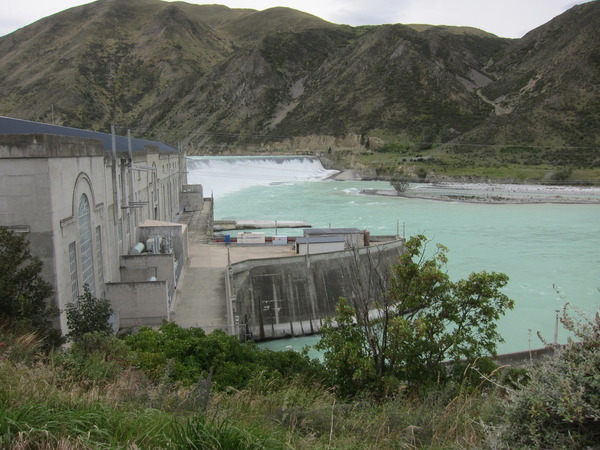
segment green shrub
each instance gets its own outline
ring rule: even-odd
[[[325,365],[330,375],[331,383],[337,387],[342,398],[349,397],[368,392],[381,398],[391,394],[404,384],[417,391],[451,380],[444,361],[479,360],[479,364],[483,364],[482,356],[495,354],[497,343],[503,340],[498,332],[496,322],[508,309],[512,309],[514,302],[502,292],[508,281],[508,276],[502,273],[486,272],[472,273],[465,279],[452,282],[445,268],[447,248],[439,244],[433,256],[427,248],[428,240],[423,234],[412,237],[405,242],[403,253],[391,268],[391,275],[380,272],[374,267],[368,268],[377,274],[377,283],[386,284],[385,278],[389,277],[388,290],[373,301],[370,291],[358,292],[350,300],[341,298],[336,308],[335,320],[328,316],[321,330],[321,338],[316,348],[323,351]],[[460,369],[458,381],[469,381]]]
[[[100,299],[93,296],[87,284],[84,284],[84,293],[77,298],[77,300],[66,305],[66,314],[69,331],[68,338],[74,341],[82,340],[87,333],[100,333],[108,335],[112,334],[112,328],[109,322],[112,311],[109,300],[104,299]]]
[[[259,371],[278,372],[284,376],[298,375],[310,377],[321,375],[319,362],[312,361],[304,354],[290,351],[286,352],[274,352],[260,349],[252,343],[243,345],[235,336],[229,336],[221,330],[216,330],[207,336],[200,328],[183,329],[173,322],[165,322],[157,331],[144,326],[138,333],[125,338],[126,345],[137,353],[140,366],[153,381],[160,381],[168,366],[170,379],[186,385],[193,385],[200,379],[205,379],[210,375],[216,389],[223,389],[230,387],[238,389],[244,388],[252,377]]]
[[[410,152],[411,148],[410,145],[405,144],[391,143],[387,143],[377,149],[377,152],[382,153],[391,153],[404,154]]]
[[[552,448],[596,448],[600,440],[600,314],[596,313],[594,319],[583,319],[578,322],[568,315],[565,308],[562,321],[565,328],[573,333],[578,340],[571,340],[563,347],[557,349],[553,357],[550,357],[529,371],[529,379],[526,385],[513,393],[511,401],[507,406],[507,423],[503,438],[510,446],[519,447]]]
[[[74,381],[81,382],[88,386],[104,385],[113,381],[125,370],[134,366],[136,360],[135,355],[121,340],[113,336],[108,336],[103,333],[97,332],[95,333],[87,333],[69,347],[54,355],[53,360],[55,365],[61,372],[63,377]]]
[[[424,180],[426,179],[428,174],[427,169],[426,169],[423,167],[419,167],[415,172],[419,179]]]
[[[571,177],[573,172],[572,168],[566,167],[568,168],[563,168],[556,171],[550,176],[550,181],[553,182],[563,183],[568,181]]]

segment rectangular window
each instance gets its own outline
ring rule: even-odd
[[[101,227],[97,225],[95,235],[96,251],[95,256],[96,254],[96,265],[98,273],[98,283],[99,289],[98,295],[102,295],[104,288],[103,263],[103,259],[101,231]]]
[[[72,302],[76,301],[79,295],[78,276],[77,268],[77,264],[76,243],[72,242],[69,246],[69,254],[70,268],[71,280]]]

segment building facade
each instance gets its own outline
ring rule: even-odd
[[[186,191],[185,158],[177,149],[163,143],[34,122],[0,117],[0,225],[27,235],[32,253],[44,263],[43,277],[54,285],[55,301],[61,310],[83,292],[83,286],[87,284],[94,296],[109,298],[118,314],[128,298],[110,298],[110,285],[122,282],[123,256],[131,253],[141,239],[153,234],[145,227],[143,238],[140,233],[140,225],[149,221],[157,221],[163,231],[168,224],[176,221],[181,209],[180,192]],[[173,255],[174,265],[185,263],[186,254]],[[202,190],[196,188],[195,205],[202,202]],[[155,303],[161,305],[164,288],[160,287]],[[60,317],[60,329],[67,331],[64,313]],[[187,239],[187,233],[183,236],[178,226],[176,239]],[[125,291],[112,289],[121,297]],[[187,248],[187,244],[176,247]]]

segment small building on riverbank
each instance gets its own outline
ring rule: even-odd
[[[300,237],[295,239],[295,247],[296,253],[301,255],[310,254],[317,254],[345,250],[347,244],[343,236],[317,236],[315,237]]]
[[[345,249],[365,247],[364,246],[369,244],[369,235],[368,231],[362,230],[355,228],[308,228],[303,230],[304,237],[312,239],[319,238],[326,238],[341,237],[345,243]]]

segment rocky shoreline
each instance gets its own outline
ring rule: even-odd
[[[532,204],[549,203],[572,204],[600,204],[600,187],[558,186],[508,184],[478,183],[438,182],[440,183],[427,183],[411,184],[407,190],[399,194],[394,189],[384,190],[368,189],[361,192],[367,195],[396,196],[402,198],[410,198],[454,202],[501,204]]]

